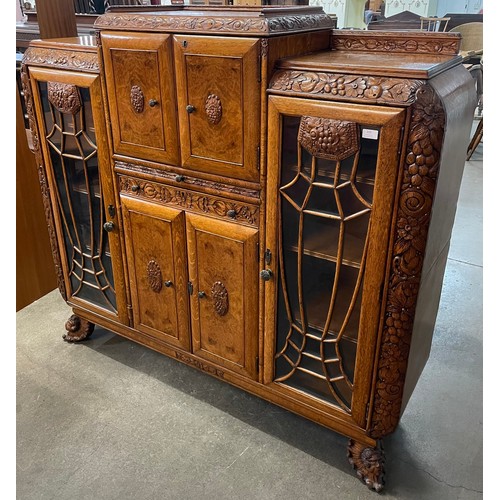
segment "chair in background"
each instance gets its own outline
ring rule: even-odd
[[[474,22],[472,23],[466,23],[453,28],[448,32],[459,32],[462,36],[462,40],[460,49],[460,55],[464,58],[463,63],[470,62],[475,64],[478,63],[483,53],[483,23],[479,22]]]
[[[422,31],[435,32],[442,31],[446,31],[447,25],[450,19],[449,17],[441,17],[443,18],[435,17],[420,17],[420,24],[421,22],[420,29]]]

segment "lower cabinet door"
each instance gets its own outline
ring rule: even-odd
[[[258,230],[197,215],[186,214],[189,267],[189,278],[192,284],[191,307],[193,353],[238,373],[255,379],[257,375],[258,331]]]
[[[187,288],[185,237],[185,215],[182,211],[122,196],[122,203],[132,300],[134,327],[138,330],[176,346],[188,350],[190,346]]]

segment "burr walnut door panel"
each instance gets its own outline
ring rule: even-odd
[[[29,68],[37,123],[40,133],[40,144],[44,158],[55,226],[54,243],[59,249],[59,259],[68,302],[72,305],[95,312],[101,316],[128,324],[120,233],[120,222],[117,216],[106,131],[100,76],[91,74],[36,68]]]
[[[259,41],[254,39],[191,36],[177,35],[174,38],[174,47],[177,81],[182,165],[187,168],[248,180],[258,180],[260,125]]]
[[[388,250],[395,189],[399,168],[399,148],[403,139],[405,111],[398,108],[329,103],[272,96],[269,107],[268,201],[266,245],[276,258],[269,263],[273,278],[266,285],[266,311],[276,311],[266,314],[266,332],[276,332],[274,342],[268,340],[265,361],[265,382],[273,382],[281,390],[314,397],[319,404],[335,407],[347,418],[353,418],[358,425],[364,426],[372,373],[372,363],[380,320],[380,301],[385,283]],[[410,200],[407,217],[412,217]],[[399,231],[403,236],[406,230],[403,224]],[[417,188],[414,195],[416,200],[420,196]],[[405,266],[404,261],[393,265]],[[409,230],[407,238],[414,237]]]
[[[109,32],[101,35],[108,96],[110,111],[114,152],[170,164],[178,164],[178,137],[175,96],[175,81],[172,58],[171,36],[164,34],[113,33]]]
[[[258,339],[258,230],[197,215],[187,214],[187,228],[189,271],[189,278],[192,284],[191,308],[193,353],[248,377],[256,379],[257,371]]]
[[[185,215],[182,211],[122,196],[122,210],[124,218],[125,233],[133,309],[134,327],[138,330],[176,346],[188,350],[190,345],[187,288],[185,237]]]

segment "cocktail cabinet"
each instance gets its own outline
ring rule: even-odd
[[[319,7],[299,7],[209,8],[175,7],[145,11],[113,9],[96,19],[96,38],[33,41],[24,56],[22,78],[59,288],[73,312],[66,324],[65,341],[78,342],[91,336],[95,323],[281,406],[349,437],[348,458],[361,480],[378,492],[384,484],[384,457],[379,441],[395,429],[429,354],[476,97],[472,80],[460,62],[458,34],[332,30],[332,21]]]

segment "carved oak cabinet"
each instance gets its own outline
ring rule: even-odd
[[[72,342],[86,339],[97,324],[219,378],[349,437],[348,458],[360,477],[371,489],[382,489],[384,460],[379,440],[394,431],[428,357],[473,113],[475,95],[472,80],[460,63],[458,34],[332,30],[331,19],[318,7],[178,8],[145,11],[110,10],[96,21],[97,38],[35,41],[25,53],[22,76],[60,292],[73,310],[63,338]]]

